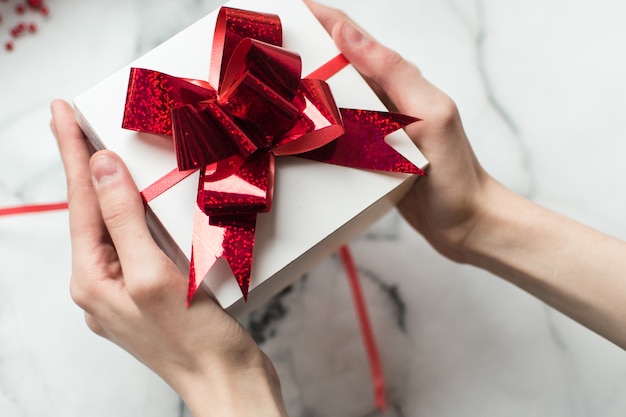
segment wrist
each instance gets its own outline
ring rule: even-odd
[[[486,263],[491,263],[491,257],[498,253],[497,248],[509,241],[514,244],[517,240],[517,235],[520,227],[524,227],[521,221],[527,221],[528,209],[533,204],[489,176],[481,188],[481,192],[477,196],[471,219],[466,225],[461,238],[456,245],[458,256],[462,262],[484,268]]]
[[[227,363],[218,358],[192,374],[181,378],[181,382],[175,388],[191,412],[194,417],[222,417],[249,416],[276,417],[287,416],[282,398],[280,382],[273,365],[264,353],[258,349],[243,363]]]
[[[531,275],[527,269],[530,260],[534,258],[546,242],[546,236],[553,236],[550,229],[556,226],[551,212],[539,206],[505,187],[493,178],[485,188],[483,198],[479,206],[476,223],[468,235],[464,247],[464,255],[466,263],[485,269],[515,284],[524,288],[541,284],[528,279]],[[535,262],[548,263],[553,260],[540,256]],[[540,269],[545,269],[548,265],[543,265]]]
[[[510,208],[504,208],[507,202],[521,197],[515,194],[486,173],[484,173],[471,195],[465,197],[465,201],[455,203],[464,208],[455,213],[453,218],[450,222],[451,226],[440,230],[436,233],[431,233],[431,242],[439,252],[455,262],[471,264],[477,266],[482,256],[489,253],[490,249],[485,247],[489,237],[494,231],[498,231],[502,224],[506,222],[505,217],[510,214]]]

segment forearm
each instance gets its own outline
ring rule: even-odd
[[[185,402],[194,417],[237,417],[241,416],[274,417],[286,417],[287,413],[284,407],[279,380],[271,363],[264,354],[263,359],[257,366],[252,367],[248,366],[232,367],[216,361],[209,371],[183,376],[177,381],[173,385]]]
[[[486,203],[481,209],[480,219],[466,243],[466,262],[488,270],[525,290],[589,328],[626,349],[626,264],[626,243],[606,235],[524,199],[494,181],[490,181],[484,190]]]

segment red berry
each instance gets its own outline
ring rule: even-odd
[[[8,51],[12,51],[14,46],[13,42],[11,41],[7,41],[5,44],[5,49]]]
[[[43,5],[39,8],[40,12],[43,16],[48,16],[49,14],[49,10],[47,6]]]
[[[15,9],[17,14],[21,15],[24,14],[25,10],[25,8],[22,4],[18,4]]]
[[[42,5],[42,0],[28,0],[28,5],[32,8],[40,8]]]
[[[11,29],[10,34],[15,38],[22,34],[23,30],[24,32],[25,27],[24,23],[19,23]]]
[[[31,33],[35,33],[37,30],[37,25],[34,23],[30,23],[28,26],[28,31]]]

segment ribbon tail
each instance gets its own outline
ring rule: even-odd
[[[223,228],[224,232],[222,245],[223,249],[222,257],[226,260],[237,281],[245,301],[247,300],[250,283],[255,237],[256,222],[257,214],[252,212],[251,214],[235,215],[213,216],[210,222],[218,224]]]
[[[297,155],[307,159],[348,167],[424,175],[424,171],[412,163],[385,142],[385,136],[420,119],[396,113],[349,109],[341,109],[345,129],[345,133],[335,141],[317,149]]]
[[[203,211],[196,207],[194,214],[194,221],[192,243],[187,301],[187,305],[189,305],[208,272],[223,254],[224,228],[209,224],[209,218]]]
[[[203,172],[201,176],[198,198],[198,206],[203,213],[208,213],[210,227],[219,228],[222,233],[219,245],[219,252],[215,251],[217,258],[223,258],[229,266],[241,290],[243,297],[247,300],[250,282],[254,248],[257,213],[269,211],[272,202],[274,171],[274,156],[268,152],[262,152],[254,155],[232,175],[213,181],[211,175],[207,175]]]

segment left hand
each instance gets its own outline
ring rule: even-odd
[[[272,364],[242,327],[207,294],[199,290],[190,306],[186,308],[187,278],[159,248],[150,234],[145,219],[144,205],[138,190],[127,169],[119,157],[110,151],[99,151],[90,157],[84,136],[75,121],[73,111],[67,103],[57,100],[51,106],[53,118],[51,125],[57,139],[66,172],[72,246],[72,274],[70,287],[72,298],[85,312],[86,322],[91,330],[119,345],[158,374],[182,396],[195,416],[264,415],[285,415],[279,382]]]

